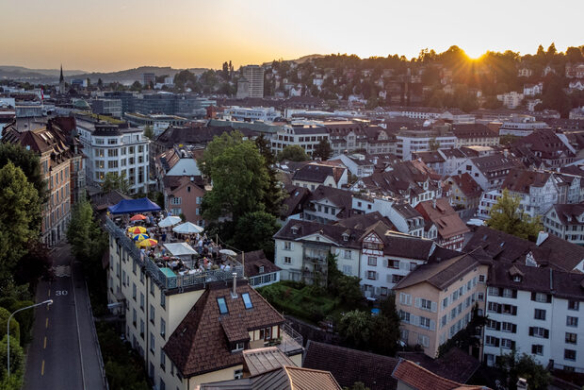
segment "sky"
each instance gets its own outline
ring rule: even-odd
[[[295,59],[305,55],[339,53],[356,54],[363,58],[373,56],[404,55],[408,58],[416,57],[421,49],[428,48],[441,52],[453,45],[460,46],[470,57],[476,57],[488,50],[497,51],[513,50],[522,54],[535,53],[539,44],[547,48],[553,41],[560,52],[568,47],[584,45],[584,28],[574,17],[584,14],[584,0],[559,0],[554,2],[539,0],[488,0],[363,0],[359,1],[289,0],[42,0],[1,0],[0,5],[0,65],[17,65],[32,68],[57,68],[62,64],[65,69],[108,72],[147,65],[180,68],[220,68],[223,62],[231,60],[236,68],[242,65],[258,64],[276,59]]]

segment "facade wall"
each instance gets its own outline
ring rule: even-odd
[[[41,232],[41,241],[50,247],[62,240],[65,239],[66,229],[71,217],[71,159],[65,159],[57,165],[50,157],[50,152],[40,156],[40,161],[41,171],[47,183],[48,195],[48,202],[43,205]]]

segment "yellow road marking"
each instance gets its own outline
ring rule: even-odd
[[[46,328],[48,328],[49,322],[48,316],[46,319]]]
[[[45,360],[42,360],[41,375],[42,376],[44,376],[45,364]]]
[[[48,294],[49,298],[51,295],[51,291],[52,290],[48,289]]]
[[[44,347],[42,348],[46,349],[47,342],[47,338],[45,335],[44,340]]]
[[[48,310],[49,312],[49,309],[50,305],[46,305],[47,312]]]

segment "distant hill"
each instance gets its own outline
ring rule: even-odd
[[[52,79],[58,79],[60,73],[60,69],[31,69],[19,66],[0,66],[0,79],[15,79],[19,80],[40,82]],[[74,75],[82,75],[87,73],[81,70],[64,70],[65,77],[70,77]]]
[[[130,84],[136,81],[143,81],[143,73],[153,73],[157,76],[161,76],[165,75],[172,77],[183,69],[176,69],[169,67],[142,66],[142,67],[115,72],[103,73],[105,72],[96,72],[77,75],[81,78],[90,78],[92,83],[96,82],[101,78],[103,82],[107,83],[110,82],[119,82],[125,84]],[[188,70],[197,75],[201,74],[208,69],[200,68],[192,68]]]
[[[325,55],[317,54],[311,54],[313,55],[308,55],[301,57],[297,59],[289,60],[283,60],[283,62],[294,62],[298,64],[301,64],[310,60],[315,59],[321,58],[325,57]],[[274,61],[270,61],[269,62],[265,62],[261,65],[263,66],[270,65]]]

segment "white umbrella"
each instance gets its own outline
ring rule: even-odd
[[[159,227],[169,227],[177,224],[181,222],[181,218],[177,216],[167,216],[167,217],[160,221],[158,224]]]
[[[174,256],[187,256],[194,255],[198,254],[191,246],[186,243],[182,242],[180,243],[170,243],[164,244],[164,247]]]
[[[184,223],[179,225],[173,228],[173,231],[180,234],[188,234],[199,233],[203,232],[203,228],[190,222],[186,222]]]
[[[227,249],[222,249],[219,251],[222,255],[223,254],[230,256],[236,256],[237,254],[233,250]]]

